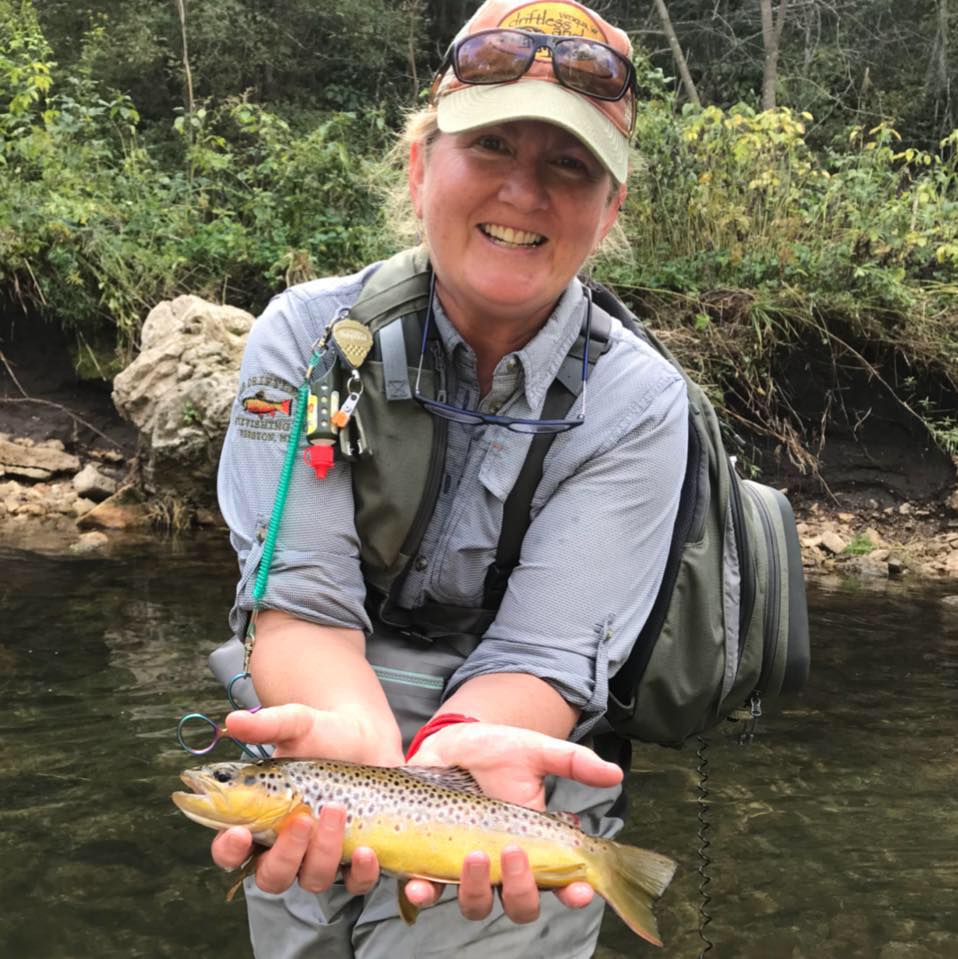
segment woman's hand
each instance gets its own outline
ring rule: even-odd
[[[396,739],[378,731],[360,717],[292,704],[266,708],[254,713],[239,711],[227,715],[226,724],[229,734],[244,742],[254,744],[275,743],[277,756],[322,757],[378,765],[399,765],[403,760],[397,745],[390,749],[388,744]],[[333,884],[340,868],[346,812],[342,805],[326,804],[317,819],[307,815],[298,816],[284,828],[273,846],[259,857],[256,864],[256,883],[265,892],[281,893],[298,879],[302,888],[312,892],[323,892]],[[212,844],[212,858],[223,869],[236,869],[253,853],[253,838],[246,828],[234,827],[217,835]],[[346,890],[355,895],[366,894],[379,880],[379,866],[374,852],[366,846],[355,849],[350,866],[342,868]]]
[[[439,766],[456,765],[468,768],[486,793],[495,798],[541,810],[545,808],[544,776],[553,774],[598,787],[614,786],[622,780],[622,770],[614,764],[602,760],[590,749],[526,729],[483,723],[462,723],[443,728],[425,740],[410,764]],[[517,846],[509,846],[502,852],[502,902],[506,915],[516,923],[533,922],[539,916],[539,892],[525,853]],[[482,852],[473,852],[464,861],[459,892],[460,909],[466,918],[478,920],[488,916],[493,904],[493,889],[489,882],[489,860]],[[406,887],[406,896],[417,906],[429,906],[439,898],[443,886],[423,880],[411,880]],[[593,890],[588,883],[576,882],[554,892],[568,908],[583,908],[593,899]]]

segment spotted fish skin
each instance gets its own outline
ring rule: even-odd
[[[519,844],[526,852],[538,886],[551,889],[577,881],[588,881],[641,936],[659,943],[651,906],[670,881],[676,865],[664,856],[588,835],[558,814],[543,813],[486,796],[469,773],[459,768],[411,767],[378,767],[323,760],[278,759],[257,763],[217,763],[184,772],[181,778],[194,792],[173,794],[173,801],[189,818],[218,830],[234,825],[245,825],[260,844],[271,845],[290,818],[307,812],[315,816],[326,802],[340,803],[347,810],[342,859],[348,862],[357,846],[372,847],[383,870],[402,877],[415,876],[457,883],[466,854],[479,849],[489,855],[491,883],[501,883],[500,854],[506,846]]]

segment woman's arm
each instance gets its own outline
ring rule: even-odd
[[[400,731],[376,675],[365,659],[365,641],[362,631],[307,623],[279,611],[265,610],[258,617],[251,667],[256,692],[266,708],[254,713],[238,711],[227,716],[227,728],[232,736],[249,743],[275,743],[277,755],[327,758],[379,765],[396,765],[403,762]],[[273,847],[259,858],[256,870],[257,884],[267,892],[280,893],[298,879],[302,888],[317,892],[327,889],[335,880],[340,864],[345,813],[341,806],[327,805],[316,822],[306,815],[282,833]],[[252,838],[246,829],[234,828],[217,835],[212,847],[214,862],[230,870],[244,863],[252,851]],[[364,895],[379,879],[378,863],[372,849],[357,848],[345,877],[347,890]]]

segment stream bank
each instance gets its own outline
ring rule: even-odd
[[[191,503],[175,485],[183,471],[157,472],[144,449],[142,434],[116,411],[108,383],[78,380],[68,342],[59,328],[23,317],[0,324],[0,537],[8,546],[45,552],[77,553],[148,540],[192,527],[226,528],[215,507],[215,442],[209,442],[202,473],[188,478],[206,496]],[[823,481],[819,486],[777,467],[771,459],[761,480],[783,488],[795,508],[804,565],[809,574],[842,574],[862,579],[896,578],[958,581],[958,464],[928,449],[927,437],[916,436],[913,428],[893,430],[886,419],[878,439],[856,444],[839,430],[823,458]],[[153,310],[144,327],[140,364],[150,357],[139,380],[153,376],[164,362],[170,367],[172,381],[189,399],[207,391],[239,359],[245,322],[240,312],[182,296]],[[165,416],[191,441],[211,436],[212,428],[190,406],[191,417]],[[215,387],[216,422],[223,419],[234,387]],[[212,351],[212,375],[201,365]],[[167,430],[167,441],[175,448],[177,433]]]

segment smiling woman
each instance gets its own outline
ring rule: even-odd
[[[455,38],[433,82],[430,107],[412,117],[406,131],[409,195],[423,243],[358,273],[293,287],[273,301],[251,334],[219,473],[219,496],[242,570],[230,624],[247,642],[259,713],[232,713],[226,725],[244,743],[274,743],[281,756],[335,759],[370,765],[463,766],[490,798],[577,814],[586,832],[607,838],[617,831],[621,770],[591,749],[605,724],[609,679],[627,658],[656,597],[667,557],[685,468],[687,404],[684,384],[677,371],[595,303],[577,273],[614,225],[624,198],[636,85],[627,36],[575,0],[487,0]],[[284,825],[245,888],[256,956],[463,957],[591,956],[604,907],[584,880],[541,895],[521,837],[490,857],[480,849],[463,855],[457,896],[422,875],[381,878],[375,853],[357,841],[347,814],[335,800]],[[264,580],[261,535],[283,463],[304,458],[313,468],[292,471],[287,505]],[[231,869],[250,856],[250,831],[232,827],[214,840],[213,859]],[[257,440],[237,426],[254,396],[286,427]],[[289,404],[307,368],[308,415],[302,435]],[[410,906],[424,908],[413,937],[401,923]],[[648,877],[635,876],[645,890],[662,889]]]

